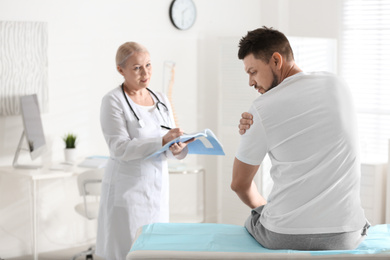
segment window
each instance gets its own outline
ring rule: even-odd
[[[341,75],[347,82],[352,90],[358,115],[358,124],[362,153],[362,161],[375,161],[386,162],[388,159],[387,155],[390,136],[390,0],[344,0],[343,11],[343,23],[341,43],[340,64],[340,71]]]

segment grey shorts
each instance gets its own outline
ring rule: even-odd
[[[259,219],[264,206],[262,206],[252,210],[252,213],[245,222],[245,226],[248,231],[263,247],[271,249],[280,249],[303,250],[351,250],[356,249],[365,238],[367,230],[370,226],[367,220],[366,224],[361,230],[350,232],[318,234],[284,234],[276,233],[266,229],[260,222]]]

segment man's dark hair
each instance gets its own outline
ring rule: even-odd
[[[249,31],[247,35],[240,40],[239,44],[238,59],[244,59],[248,54],[253,54],[256,59],[259,59],[267,63],[268,63],[274,52],[279,52],[287,61],[294,60],[293,52],[288,40],[286,36],[282,33],[272,28],[273,27],[268,28],[264,25],[263,27],[252,31]]]

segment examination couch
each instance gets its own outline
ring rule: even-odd
[[[157,223],[144,226],[140,229],[128,255],[126,260],[165,259],[258,259],[262,260],[269,259],[315,259],[319,260],[330,259],[390,259],[390,225],[379,225],[371,227],[365,240],[356,250],[312,251],[280,250],[270,250],[259,245],[243,226],[234,225],[203,223]]]

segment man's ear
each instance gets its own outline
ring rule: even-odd
[[[283,58],[281,54],[277,52],[274,52],[271,58],[271,65],[277,69],[278,70],[280,70],[283,64]]]

